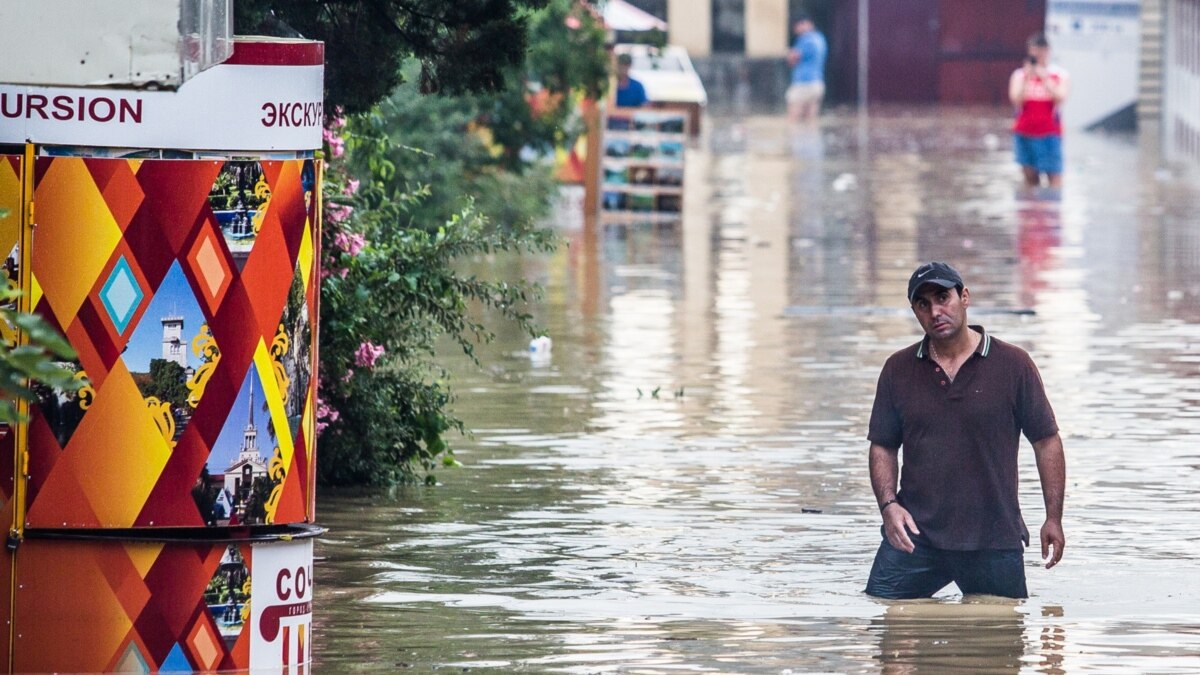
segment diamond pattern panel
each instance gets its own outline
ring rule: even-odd
[[[255,373],[260,420],[283,433],[262,452],[268,470],[273,470],[268,523],[311,520],[314,330],[319,276],[314,272],[319,238],[316,203],[318,167],[310,160],[252,161],[80,159],[60,157],[37,159],[39,228],[33,251],[34,308],[62,329],[79,354],[78,368],[86,373],[94,391],[70,426],[49,417],[30,426],[31,470],[28,524],[32,527],[185,527],[219,524],[214,507],[226,485],[223,469],[211,461],[229,418],[240,415],[238,402],[249,374]],[[176,371],[153,365],[164,360],[180,364]],[[6,174],[0,164],[0,191]]]
[[[146,674],[150,672],[150,668],[145,657],[135,642],[131,640],[126,649],[112,670],[114,672],[123,673]]]
[[[35,201],[38,205],[38,234],[36,244],[31,248],[32,265],[41,287],[59,325],[69,325],[101,273],[112,252],[121,240],[122,232],[82,159],[72,158],[43,159],[38,161],[39,180],[35,189]]]
[[[176,643],[172,648],[167,657],[159,668],[159,672],[164,673],[192,673],[194,669],[188,659],[181,644]]]
[[[312,548],[289,543],[239,543],[179,540],[159,542],[106,539],[75,540],[31,538],[21,544],[15,582],[13,672],[247,672],[252,659],[251,628],[263,625],[270,599],[280,569],[312,568]],[[262,663],[280,663],[282,639],[277,639],[254,655]],[[260,562],[264,583],[256,586],[256,561]],[[5,566],[10,556],[0,557],[0,572],[10,572]],[[306,672],[306,665],[291,663]]]
[[[127,229],[142,203],[145,197],[134,173],[134,167],[127,161],[101,163],[101,167],[111,167],[111,174],[107,182],[102,186],[98,184],[106,203],[108,204],[116,222],[123,232]]]
[[[214,629],[208,615],[201,615],[197,619],[187,637],[187,645],[193,657],[200,669],[207,671],[215,670],[224,652],[221,642]]]
[[[186,262],[201,291],[199,295],[205,302],[209,315],[215,314],[231,284],[234,277],[234,272],[229,252],[225,247],[223,238],[219,236],[210,223],[205,223],[187,253]]]
[[[22,190],[21,177],[21,157],[9,155],[0,155],[0,213],[0,239],[0,252],[7,255],[17,245],[20,225],[20,210]]]
[[[118,363],[97,394],[96,399],[58,460],[30,507],[28,523],[47,526],[57,521],[59,527],[132,527],[171,450],[161,431],[144,411],[145,403],[132,377],[122,362]],[[89,445],[95,438],[122,438],[121,453],[110,457],[104,462],[91,462]],[[31,452],[37,447],[31,443]]]
[[[126,648],[126,640],[134,622],[122,606],[105,573],[104,565],[109,562],[105,550],[80,546],[69,546],[30,539],[22,544],[17,572],[19,579],[14,624],[22,626],[14,641],[15,672],[72,672],[105,670]],[[92,664],[93,667],[76,667],[76,664]]]
[[[117,330],[118,334],[124,334],[137,310],[146,296],[125,257],[121,255],[101,290],[100,297],[104,308]]]
[[[0,155],[0,253],[10,257],[8,263],[10,267],[15,263],[19,254],[18,241],[20,230],[20,221],[22,190],[22,173],[23,158],[15,155]],[[13,466],[15,434],[10,431],[0,436],[0,511],[7,511],[11,506],[8,501],[11,496],[14,472]],[[9,275],[0,275],[1,281]]]

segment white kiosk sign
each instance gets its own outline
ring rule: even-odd
[[[251,614],[250,671],[285,673],[302,672],[311,659],[313,543],[311,539],[275,544],[258,544],[253,547],[251,595]]]
[[[97,88],[45,87],[0,84],[0,143],[133,148],[240,151],[270,151],[313,150],[321,147],[323,119],[323,51],[321,43],[261,42],[237,42],[233,58],[193,77],[176,91],[155,91]]]

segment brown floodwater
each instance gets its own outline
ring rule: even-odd
[[[475,433],[455,443],[462,467],[439,472],[440,486],[371,494],[321,493],[317,513],[330,532],[317,543],[315,654],[318,672],[465,670],[490,672],[1195,673],[1200,669],[1200,319],[1200,187],[1179,171],[1161,167],[1151,138],[1069,133],[1062,194],[1021,192],[1003,110],[906,110],[827,115],[816,128],[794,128],[775,115],[712,120],[688,155],[683,225],[584,225],[565,208],[556,225],[569,245],[544,258],[477,260],[479,270],[537,279],[547,290],[534,312],[555,343],[549,360],[530,360],[527,337],[505,325],[482,353],[484,370],[447,351],[459,413]],[[882,603],[861,594],[880,532],[866,469],[865,431],[878,370],[888,354],[919,339],[919,328],[903,301],[907,276],[918,261],[949,259],[961,269],[972,292],[971,320],[1032,352],[1062,427],[1068,462],[1065,558],[1047,572],[1036,549],[1027,550],[1028,601],[963,598],[952,585],[932,601]],[[1044,514],[1031,448],[1023,442],[1020,491],[1026,521],[1036,534]]]

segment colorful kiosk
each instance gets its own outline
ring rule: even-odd
[[[0,561],[0,668],[12,672],[135,672],[246,669],[297,672],[310,662],[313,569],[315,419],[320,204],[323,55],[321,43],[257,39],[236,41],[232,57],[169,91],[0,85],[0,243],[10,284],[22,288],[21,308],[38,313],[61,331],[79,354],[72,366],[84,386],[75,394],[44,391],[28,409],[28,423],[6,430],[0,442],[0,516],[8,542]],[[20,339],[5,325],[5,339]]]

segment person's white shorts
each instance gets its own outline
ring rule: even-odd
[[[825,92],[825,83],[818,81],[812,82],[790,84],[786,92],[786,99],[789,104],[806,104],[815,103],[819,104],[823,99]]]

